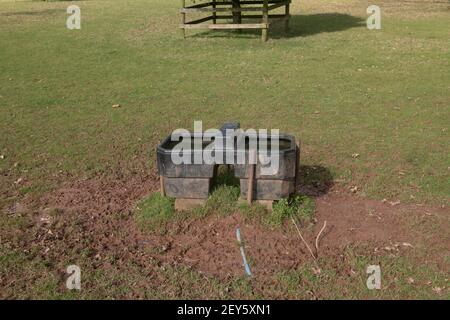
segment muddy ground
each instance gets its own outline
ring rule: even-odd
[[[46,261],[48,268],[53,270],[63,280],[66,264],[82,256],[90,262],[93,269],[121,268],[122,263],[126,267],[131,263],[148,274],[148,280],[157,286],[160,279],[155,269],[167,266],[182,266],[220,280],[243,276],[244,270],[236,238],[236,228],[240,228],[253,274],[258,277],[270,276],[278,272],[292,270],[313,259],[290,221],[286,222],[283,228],[271,229],[242,216],[239,212],[226,216],[211,215],[205,218],[178,220],[170,224],[166,234],[142,232],[133,219],[133,209],[139,199],[157,190],[159,184],[155,173],[146,176],[136,175],[127,179],[116,179],[105,176],[67,183],[58,189],[36,199],[26,198],[10,207],[6,213],[10,216],[32,216],[30,223],[20,231],[4,236],[1,244],[12,249],[20,248],[26,255]],[[450,210],[444,206],[435,207],[365,199],[336,184],[324,192],[309,190],[310,194],[315,195],[316,209],[314,225],[301,227],[302,234],[318,257],[339,257],[347,246],[364,245],[375,253],[401,252],[425,247],[430,249],[424,258],[437,263],[443,268],[448,268],[442,253],[450,247],[448,234]],[[313,242],[326,220],[326,227],[320,238],[317,251]],[[13,275],[2,276],[3,286],[18,280]],[[429,225],[437,226],[431,234]]]

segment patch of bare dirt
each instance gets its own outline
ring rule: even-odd
[[[177,230],[164,237],[152,236],[145,240],[146,245],[155,245],[162,250],[157,259],[169,263],[176,262],[180,264],[191,266],[202,272],[222,277],[243,274],[244,270],[236,239],[236,228],[240,227],[245,243],[245,250],[251,262],[253,272],[258,275],[267,274],[294,268],[312,258],[296,232],[288,222],[282,230],[270,230],[258,224],[250,224],[238,213],[226,217],[211,217],[203,220],[184,222],[184,225],[172,226]],[[314,250],[316,237],[326,220],[327,226],[319,240],[319,256],[336,256],[344,250],[346,246],[370,245],[376,250],[407,250],[414,247],[419,240],[417,234],[409,230],[410,225],[404,222],[407,215],[415,215],[420,217],[424,214],[448,215],[448,209],[423,207],[412,205],[393,205],[379,201],[362,199],[335,190],[317,199],[316,224],[311,228],[302,228],[302,234]]]
[[[58,209],[64,211],[77,212],[83,215],[89,215],[95,217],[104,216],[113,213],[118,213],[128,211],[140,198],[156,189],[157,183],[155,175],[144,176],[136,175],[127,180],[115,179],[108,177],[100,177],[93,179],[80,180],[73,183],[66,184],[54,192],[46,195],[40,199],[39,204],[41,207]]]
[[[295,268],[312,258],[289,221],[282,229],[272,230],[246,219],[239,213],[223,217],[216,216],[171,223],[168,234],[162,235],[141,233],[132,216],[132,209],[135,203],[145,195],[157,190],[158,184],[156,175],[143,176],[137,175],[127,180],[117,180],[105,177],[68,183],[57,190],[44,196],[34,206],[39,208],[34,214],[35,225],[31,233],[21,240],[20,245],[37,254],[58,269],[81,255],[90,261],[93,268],[107,269],[113,265],[115,269],[130,262],[157,278],[157,273],[150,272],[157,266],[176,265],[186,266],[202,273],[220,278],[228,278],[238,275],[243,275],[244,271],[236,237],[236,228],[240,227],[251,269],[255,275],[266,275]],[[432,216],[449,217],[449,208],[396,204],[360,198],[334,186],[332,189],[316,198],[316,222],[313,227],[302,228],[301,232],[312,248],[317,234],[326,220],[328,224],[319,241],[319,256],[337,256],[346,246],[362,244],[378,248],[408,249],[414,247],[419,240],[416,233],[410,231],[410,225],[405,223],[405,217],[417,216],[419,222]],[[442,238],[439,234],[426,238],[428,243],[442,243]]]

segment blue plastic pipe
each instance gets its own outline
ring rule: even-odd
[[[242,243],[240,230],[238,227],[236,230],[236,236],[240,246],[240,252],[242,257],[245,270],[248,276],[252,276],[249,265],[247,261]]]

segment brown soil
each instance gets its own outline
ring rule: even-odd
[[[189,219],[172,223],[167,234],[163,235],[142,233],[134,222],[132,211],[134,204],[145,195],[157,190],[158,182],[155,175],[137,176],[127,180],[117,180],[105,177],[69,183],[37,200],[14,206],[26,211],[23,207],[34,208],[34,225],[29,233],[18,241],[20,246],[37,253],[57,269],[81,254],[87,255],[94,268],[107,268],[113,264],[116,268],[126,261],[146,270],[165,265],[182,265],[211,276],[225,278],[244,274],[242,260],[236,238],[236,228],[240,227],[245,246],[245,250],[254,275],[265,275],[293,268],[312,258],[290,222],[281,229],[273,230],[246,219],[238,213],[224,217],[212,216],[201,219]],[[409,231],[409,225],[405,223],[405,216],[415,216],[418,222],[436,217],[443,217],[446,224],[442,230],[448,230],[449,209],[444,207],[426,207],[418,205],[403,205],[360,198],[335,186],[325,194],[316,198],[316,223],[311,227],[303,227],[301,232],[313,249],[315,237],[326,220],[327,227],[321,237],[318,255],[322,257],[337,255],[348,245],[369,244],[375,250],[407,250],[426,240],[429,246],[437,244],[449,247],[448,239],[442,245],[442,236],[438,234],[427,237],[420,237]]]

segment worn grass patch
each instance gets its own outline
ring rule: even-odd
[[[148,197],[139,202],[135,210],[134,215],[137,223],[142,230],[147,231],[157,231],[163,233],[166,231],[166,227],[168,222],[175,217],[174,199],[167,197],[163,197],[159,192],[155,192]]]
[[[278,273],[279,287],[291,297],[297,299],[446,299],[450,298],[450,290],[448,290],[448,281],[446,273],[431,265],[421,267],[411,256],[381,255],[375,255],[369,248],[352,246],[345,249],[339,259],[332,257],[319,258],[316,262],[307,262],[297,269]],[[368,290],[366,282],[369,276],[366,271],[369,265],[379,265],[381,272],[381,289]]]
[[[239,197],[240,191],[239,187],[233,186],[223,185],[216,188],[212,193],[208,199],[204,207],[200,209],[202,215],[205,216],[209,214],[216,213],[222,215],[227,215],[236,212],[237,208],[237,202]]]
[[[306,227],[310,225],[315,211],[315,203],[313,199],[307,196],[297,194],[285,199],[283,199],[274,202],[272,212],[269,212],[262,204],[254,203],[250,206],[246,203],[241,203],[239,206],[239,210],[249,221],[258,222],[264,226],[270,228],[281,228],[286,220],[293,218],[300,222],[301,226]]]
[[[250,206],[246,203],[239,201],[240,190],[238,186],[228,185],[216,185],[205,205],[179,214],[175,213],[174,204],[175,199],[161,196],[159,192],[155,192],[148,197],[140,201],[136,207],[134,215],[137,223],[142,230],[151,232],[157,231],[165,234],[167,224],[177,218],[190,219],[203,218],[212,215],[224,216],[239,212],[245,216],[249,222],[260,223],[264,226],[271,228],[280,228],[287,219],[293,218],[299,221],[302,226],[306,226],[311,222],[315,209],[315,204],[313,199],[304,195],[295,195],[287,199],[283,199],[275,202],[273,206],[273,212],[269,212],[266,208],[257,203],[255,203]]]

